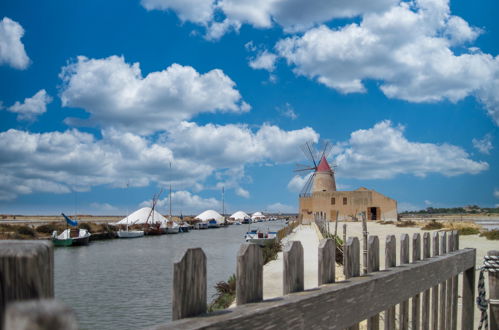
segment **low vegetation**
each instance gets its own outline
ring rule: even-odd
[[[235,274],[232,274],[227,281],[220,281],[215,285],[216,293],[213,300],[208,307],[208,311],[211,312],[228,308],[231,305],[235,298],[236,292],[236,278]]]
[[[499,207],[493,208],[482,208],[476,205],[470,205],[465,207],[445,208],[437,208],[429,207],[423,210],[415,211],[406,211],[400,214],[473,214],[484,213],[495,214],[499,213]]]
[[[375,222],[382,225],[393,224],[395,223],[392,221],[377,221]]]
[[[449,222],[445,224],[445,228],[447,228],[451,230],[458,230],[459,235],[475,235],[480,233],[481,227],[478,225],[472,222]]]
[[[397,227],[413,227],[417,226],[417,223],[414,221],[410,220],[406,220],[404,221],[398,221],[396,224]]]
[[[424,230],[436,230],[441,229],[445,226],[440,222],[435,221],[437,220],[431,220],[431,221],[425,224],[422,228]]]
[[[480,235],[481,236],[486,238],[489,240],[499,240],[499,230],[497,229],[495,230],[491,230],[482,232]]]
[[[282,251],[282,244],[279,240],[275,240],[270,244],[268,244],[263,247],[262,248],[264,263],[265,264],[273,260],[276,260],[278,256],[278,253]]]

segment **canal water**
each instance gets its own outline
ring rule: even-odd
[[[173,272],[173,262],[184,253],[187,248],[202,247],[207,257],[208,302],[215,293],[214,285],[219,281],[225,281],[236,271],[236,258],[239,247],[244,241],[244,235],[249,225],[233,225],[225,228],[192,231],[174,235],[150,236],[133,239],[118,239],[92,242],[86,247],[55,248],[55,296],[73,309],[77,315],[80,329],[138,329],[153,325],[171,321],[171,304]],[[252,224],[252,228],[259,227],[276,231],[285,225],[283,221]]]

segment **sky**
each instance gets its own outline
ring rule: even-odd
[[[338,190],[352,190],[366,186],[398,201],[399,211],[475,204],[485,207],[499,206],[499,23],[494,15],[499,11],[498,1],[388,0],[134,0],[122,1],[2,0],[0,4],[0,213],[29,214],[57,214],[61,212],[102,215],[123,214],[151,204],[152,196],[162,190],[158,203],[159,212],[167,213],[170,185],[173,214],[196,214],[206,209],[222,210],[222,186],[226,212],[297,212],[298,196],[308,173],[295,171],[297,164],[310,164],[299,147],[308,142],[319,148],[326,142],[334,146],[327,158],[335,167]]]

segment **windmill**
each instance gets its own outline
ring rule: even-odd
[[[300,146],[300,147],[306,158],[310,161],[310,165],[305,165],[297,164],[297,168],[294,172],[309,172],[311,174],[300,192],[300,197],[314,192],[323,191],[336,191],[336,185],[334,175],[334,171],[327,162],[327,158],[331,152],[332,146],[329,142],[325,142],[322,151],[318,151],[313,147],[311,143],[308,142]]]

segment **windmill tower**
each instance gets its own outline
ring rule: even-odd
[[[301,149],[307,158],[311,163],[310,165],[297,165],[300,167],[294,171],[297,172],[309,172],[313,173],[309,177],[302,190],[299,196],[304,196],[319,192],[332,192],[336,191],[336,187],[334,171],[328,163],[327,159],[332,147],[327,141],[322,151],[323,152],[318,152],[308,143],[301,146]]]

